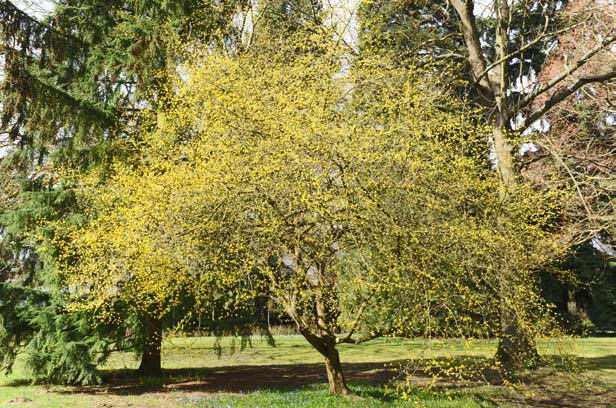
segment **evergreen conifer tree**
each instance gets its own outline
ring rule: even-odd
[[[1,0],[0,5],[0,53],[3,57],[0,91],[1,114],[0,127],[0,187],[0,354],[5,368],[10,369],[17,353],[25,349],[30,351],[28,364],[34,376],[53,381],[90,383],[98,380],[94,367],[113,349],[134,345],[144,347],[141,371],[144,375],[160,372],[160,345],[162,321],[142,316],[125,316],[122,324],[102,324],[89,315],[66,310],[65,303],[69,288],[64,287],[38,249],[49,236],[42,222],[61,218],[79,222],[84,219],[76,207],[72,190],[58,182],[57,171],[58,165],[87,170],[98,166],[103,179],[112,158],[131,156],[130,142],[138,140],[143,110],[164,111],[166,73],[175,70],[180,60],[173,47],[180,41],[187,40],[205,46],[233,47],[238,33],[232,21],[237,11],[248,2],[239,0],[230,2],[145,0],[141,1],[59,0],[50,16],[40,20],[22,11],[11,1]],[[137,334],[127,342],[125,336],[127,326]],[[46,251],[47,256],[53,257],[53,251]],[[120,311],[122,305],[112,305]]]

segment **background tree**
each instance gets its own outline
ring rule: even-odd
[[[485,120],[493,126],[492,142],[496,169],[502,181],[502,200],[507,201],[513,199],[516,183],[523,182],[521,171],[526,160],[534,161],[537,156],[523,158],[519,153],[521,147],[537,138],[527,135],[550,111],[589,84],[607,81],[615,76],[610,67],[604,67],[602,72],[587,70],[603,58],[609,58],[609,49],[614,40],[604,18],[607,5],[601,6],[583,2],[570,7],[557,2],[540,3],[523,1],[510,4],[498,1],[478,4],[472,1],[453,1],[449,3],[428,2],[410,5],[405,2],[364,2],[362,37],[369,47],[375,41],[403,57],[412,58],[412,49],[419,59],[437,59],[443,55],[463,61],[466,68],[459,74],[463,78],[471,78],[472,90],[465,89],[462,94],[483,109]],[[518,366],[536,358],[533,343],[523,331],[516,328],[515,317],[516,312],[503,309],[503,331],[498,356],[502,363],[512,366]],[[576,31],[585,34],[588,47],[568,59],[567,65],[554,69],[543,70],[546,57],[564,36]],[[563,214],[569,223],[564,235],[571,237],[570,244],[600,227],[586,225],[581,228],[580,217],[570,218],[586,197],[571,204]],[[554,189],[574,182],[548,185],[549,175],[544,171],[534,177],[527,172],[523,174],[540,188]],[[558,173],[556,159],[550,164],[543,164],[543,169],[551,168],[552,177]],[[596,214],[585,214],[581,217],[597,220]],[[511,273],[503,271],[505,275],[513,276],[520,272]]]
[[[582,9],[572,14],[559,14],[560,8],[557,4],[534,5],[528,2],[515,3],[511,5],[504,1],[490,2],[485,9],[488,17],[484,19],[477,18],[476,4],[472,0],[464,1],[455,0],[451,2],[456,11],[467,50],[467,60],[472,73],[474,84],[485,99],[486,116],[493,129],[492,136],[497,172],[501,181],[501,193],[504,201],[516,194],[516,184],[520,178],[518,154],[522,134],[561,102],[589,83],[605,81],[616,76],[616,72],[608,71],[600,75],[584,76],[579,69],[606,52],[616,39],[612,34],[598,40],[582,55],[543,84],[536,83],[529,88],[523,87],[516,92],[516,80],[522,84],[530,72],[532,59],[527,63],[526,53],[534,47],[540,44],[544,47],[560,33],[571,29],[576,22],[587,17]],[[503,306],[502,329],[497,358],[504,364],[512,367],[519,366],[536,355],[535,347],[531,338],[516,322],[516,311]],[[493,33],[494,42],[485,46],[479,41],[482,35],[479,26],[489,23],[488,33]],[[555,13],[558,17],[558,25],[550,24]],[[516,29],[521,23],[523,30]],[[539,20],[533,18],[536,14]]]
[[[26,302],[26,293],[36,292],[38,301],[29,304],[27,317],[11,308],[20,301],[2,304],[2,315],[20,317],[18,326],[4,327],[3,353],[9,366],[16,352],[25,343],[38,350],[39,360],[30,364],[35,372],[51,379],[46,369],[63,362],[65,375],[58,380],[73,381],[95,378],[90,370],[95,364],[74,362],[72,358],[51,358],[69,350],[64,344],[79,344],[86,337],[90,343],[104,342],[87,314],[73,315],[66,310],[64,292],[57,285],[56,275],[37,254],[45,231],[38,228],[42,220],[67,219],[74,209],[74,197],[70,189],[58,187],[55,166],[66,165],[82,169],[94,167],[107,168],[113,157],[130,156],[130,148],[124,140],[139,138],[138,113],[143,110],[156,109],[163,106],[166,73],[175,71],[178,60],[173,52],[173,38],[189,38],[204,45],[232,46],[237,32],[231,21],[242,2],[171,2],[151,1],[141,2],[55,1],[50,15],[41,20],[23,12],[8,0],[0,2],[0,45],[4,59],[0,96],[2,105],[1,129],[3,149],[1,161],[3,186],[12,186],[7,193],[12,198],[0,215],[0,227],[4,269],[10,271],[10,277],[3,281],[3,290]],[[74,343],[59,335],[70,321],[81,327],[90,327],[85,331],[78,331]],[[90,372],[74,375],[73,367],[87,367]],[[79,358],[93,362],[93,354],[84,353]],[[116,338],[123,338],[121,329]],[[128,317],[126,323],[137,320]],[[35,340],[42,335],[46,340]],[[49,352],[43,352],[43,343]],[[48,356],[47,364],[42,356]]]

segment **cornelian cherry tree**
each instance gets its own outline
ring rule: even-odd
[[[178,294],[193,296],[199,308],[207,304],[215,293],[225,293],[230,311],[239,309],[257,295],[267,295],[282,307],[308,342],[324,357],[331,393],[349,394],[337,348],[342,343],[356,344],[381,336],[445,333],[455,320],[465,322],[447,333],[467,336],[490,322],[472,316],[494,316],[498,269],[490,264],[490,242],[498,239],[489,217],[504,210],[497,198],[498,184],[485,164],[484,132],[464,105],[449,97],[438,77],[418,68],[398,68],[383,58],[364,58],[351,61],[326,36],[282,41],[277,51],[242,54],[233,58],[212,52],[196,53],[181,67],[165,114],[158,115],[156,128],[142,146],[142,159],[137,163],[116,165],[113,177],[101,186],[81,175],[83,204],[91,207],[91,222],[73,230],[63,243],[67,261],[63,279],[73,290],[74,307],[104,311],[105,298],[123,298],[132,307],[159,316],[178,301]],[[536,206],[541,199],[528,192],[526,204],[510,208],[511,212]],[[521,224],[537,242],[541,240],[541,232],[514,215]],[[512,251],[525,251],[525,243],[510,246]],[[440,328],[431,327],[430,322],[440,322]]]

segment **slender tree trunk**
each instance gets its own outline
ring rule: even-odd
[[[161,359],[162,339],[163,323],[161,318],[156,318],[146,317],[144,323],[144,337],[143,352],[141,362],[138,371],[139,374],[145,376],[157,376],[161,374]]]
[[[337,340],[335,333],[336,321],[339,312],[337,308],[338,302],[333,284],[327,280],[326,264],[319,264],[318,269],[318,282],[311,282],[315,287],[315,301],[316,323],[317,332],[313,331],[314,327],[310,327],[298,314],[295,302],[283,300],[282,304],[286,312],[295,322],[302,336],[324,357],[330,393],[349,396],[354,394],[347,387],[338,351],[336,348]],[[299,248],[295,247],[295,258],[298,263],[301,258]],[[275,275],[271,274],[272,285],[277,286],[277,281]]]

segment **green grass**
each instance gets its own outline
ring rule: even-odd
[[[163,368],[169,369],[186,368],[196,368],[243,365],[298,364],[319,364],[323,362],[323,358],[314,348],[310,347],[304,338],[299,335],[288,335],[275,338],[275,347],[269,346],[265,338],[253,337],[243,350],[240,339],[224,338],[220,341],[220,348],[221,354],[217,355],[216,339],[211,337],[189,338],[169,338],[165,340],[163,351],[168,357],[163,359]],[[339,347],[342,360],[347,363],[358,363],[385,362],[410,358],[415,354],[414,350],[419,350],[424,348],[423,342],[388,338],[382,338],[358,345],[348,345],[344,344]],[[112,369],[135,368],[139,365],[133,355],[125,354],[116,354],[105,367]],[[486,349],[479,352],[489,354],[493,346],[489,345]],[[459,346],[452,344],[453,350],[459,350]]]
[[[258,391],[243,395],[214,395],[199,397],[188,398],[183,402],[188,406],[207,408],[224,408],[229,407],[242,408],[292,407],[297,408],[316,408],[320,407],[335,408],[357,407],[358,408],[385,407],[397,408],[417,405],[423,407],[438,408],[442,407],[463,408],[489,406],[476,395],[466,392],[437,393],[424,391],[404,399],[385,394],[382,387],[362,385],[351,387],[358,397],[352,398],[337,396],[330,394],[325,386],[315,386],[303,388],[298,390],[282,391],[278,390]],[[485,394],[490,394],[490,390],[485,390]]]
[[[299,336],[280,336],[276,338],[277,347],[271,348],[263,338],[251,338],[251,344],[242,349],[238,340],[227,338],[221,340],[221,355],[217,354],[216,340],[212,338],[166,338],[163,350],[164,377],[153,379],[136,378],[132,370],[139,364],[132,354],[124,353],[115,354],[103,369],[106,385],[86,387],[61,387],[30,384],[19,363],[14,374],[0,379],[0,406],[24,406],[36,408],[125,407],[184,407],[188,408],[233,407],[445,407],[549,406],[586,407],[616,407],[616,338],[593,338],[568,341],[540,341],[540,352],[552,356],[549,366],[520,377],[525,385],[494,386],[479,382],[448,380],[433,381],[422,369],[409,378],[414,386],[404,395],[386,392],[386,384],[409,359],[418,359],[420,365],[427,358],[445,358],[452,361],[486,361],[494,352],[495,342],[477,342],[473,344],[452,340],[427,342],[396,339],[380,339],[361,345],[343,345],[340,350],[348,380],[357,397],[352,399],[330,395],[327,391],[326,378],[321,356]],[[23,404],[7,404],[19,396],[33,401]],[[571,356],[564,360],[563,353]]]

